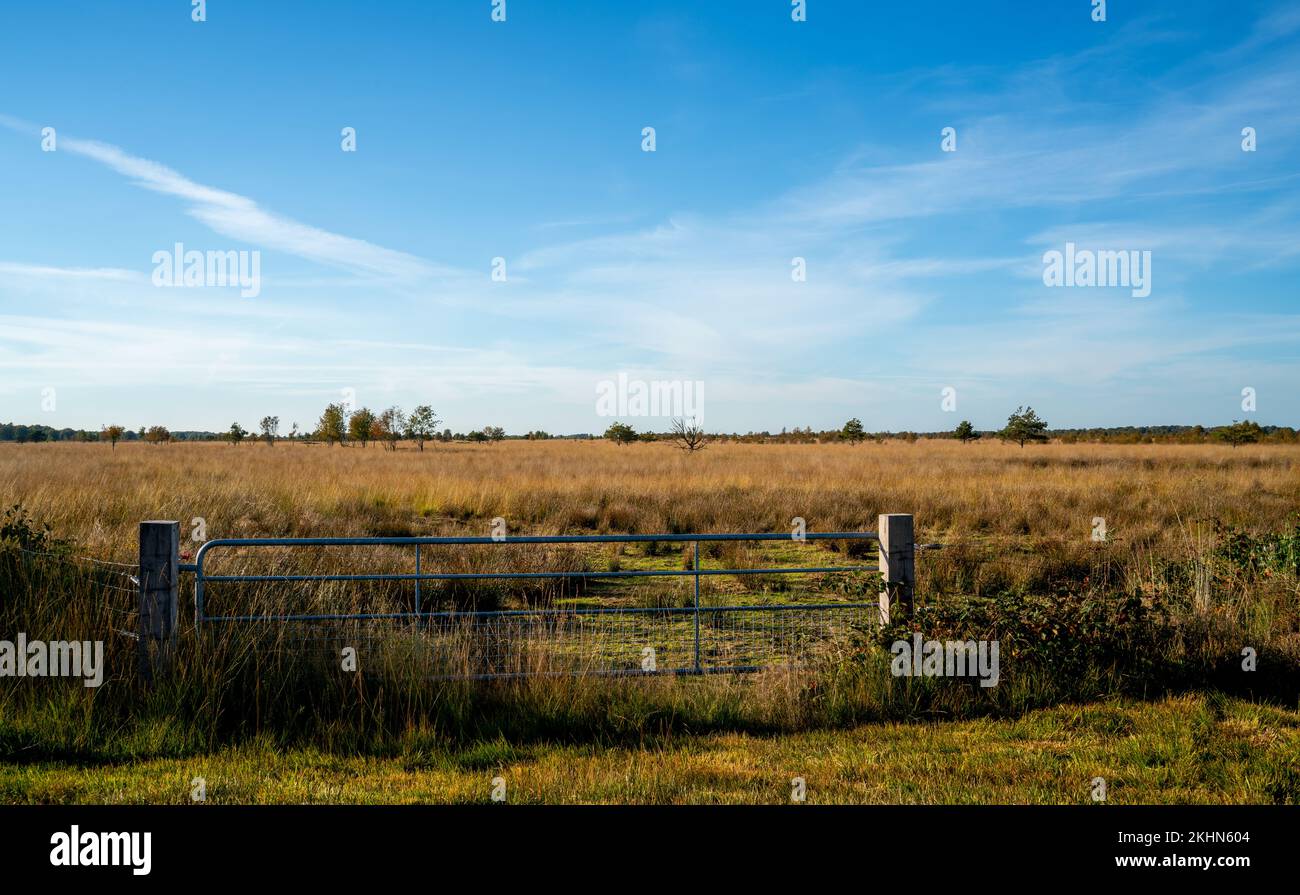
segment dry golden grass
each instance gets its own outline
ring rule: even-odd
[[[33,515],[99,558],[131,560],[137,523],[144,518],[206,519],[208,537],[445,534],[486,534],[492,517],[507,518],[512,533],[788,531],[793,517],[804,517],[810,530],[874,529],[877,513],[913,512],[921,539],[957,542],[1006,539],[1028,547],[1089,543],[1093,517],[1105,517],[1110,540],[1154,552],[1183,548],[1197,537],[1196,524],[1209,518],[1256,529],[1279,529],[1300,507],[1300,445],[1257,445],[1238,449],[1206,445],[1051,445],[1028,447],[923,440],[913,444],[815,445],[718,444],[691,456],[659,443],[620,447],[604,442],[505,442],[493,445],[431,445],[422,453],[405,444],[400,451],[307,445],[145,444],[0,444],[0,498],[25,504]]]
[[[204,761],[221,801],[469,801],[483,798],[483,775],[506,770],[518,801],[784,801],[790,773],[807,775],[813,801],[1079,801],[1096,773],[1125,782],[1117,801],[1296,801],[1295,673],[1300,647],[1294,517],[1300,505],[1300,445],[1051,445],[1028,447],[924,441],[858,445],[716,445],[690,457],[667,445],[558,442],[433,445],[423,452],[300,445],[0,444],[0,499],[20,503],[79,554],[131,563],[141,519],[206,519],[207,537],[488,534],[493,517],[505,517],[512,533],[788,531],[797,516],[812,530],[871,530],[880,512],[914,513],[920,540],[947,544],[917,561],[923,610],[1013,607],[1000,636],[1047,638],[1035,625],[1089,620],[1081,669],[1061,658],[1076,644],[1066,638],[1036,666],[1011,667],[997,693],[957,688],[916,691],[889,675],[879,649],[845,653],[819,672],[701,680],[538,677],[495,687],[427,680],[428,662],[403,652],[368,678],[324,673],[281,628],[226,628],[205,640],[183,637],[174,673],[153,690],[0,687],[0,801],[184,801],[186,793],[171,786]],[[64,581],[76,564],[12,555],[8,627],[95,635],[129,606],[106,606],[96,577]],[[1157,672],[1122,663],[1139,631],[1113,614],[1098,631],[1096,608],[1137,593],[1155,616],[1169,611]],[[599,548],[568,560],[583,567],[683,567],[679,551]],[[895,742],[929,742],[924,774],[900,765],[872,777],[848,772]],[[1261,562],[1226,555],[1222,524],[1256,530],[1290,551]],[[1062,708],[1024,718],[1038,706],[1116,696],[1159,696],[1200,688],[1206,693],[1148,706]],[[507,545],[491,561],[555,569],[560,557]],[[1243,642],[1258,647],[1262,671],[1245,686],[1235,671]],[[829,565],[849,561],[834,541],[800,546],[782,540],[771,551],[820,550]],[[970,718],[952,726],[861,726],[865,721]],[[722,551],[706,561],[735,568],[772,557]],[[274,584],[249,596],[281,611],[290,590]],[[67,755],[128,763],[92,771],[66,764]],[[1220,702],[1218,687],[1288,707]],[[365,548],[365,570],[385,561],[382,551]],[[1106,520],[1107,542],[1090,538],[1098,515]],[[601,600],[631,598],[609,584]],[[312,562],[296,552],[275,562]],[[1020,626],[1016,606],[1036,614]],[[1075,715],[1094,719],[1080,733]]]

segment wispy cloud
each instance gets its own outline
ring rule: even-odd
[[[16,263],[0,261],[0,279],[49,280],[55,281],[84,280],[118,282],[143,282],[146,278],[140,272],[119,268],[70,268]]]
[[[64,136],[58,140],[59,149],[96,161],[143,188],[188,202],[187,213],[220,234],[266,249],[276,250],[330,267],[373,277],[412,281],[452,275],[456,272],[418,257],[301,222],[265,209],[249,197],[196,182],[162,163],[131,154],[117,146],[97,141]],[[9,116],[0,114],[0,125],[21,133],[37,133],[36,127]]]

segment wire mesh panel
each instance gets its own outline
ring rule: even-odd
[[[439,614],[412,622],[387,620],[340,620],[286,623],[273,634],[264,648],[318,656],[333,663],[343,649],[351,647],[367,669],[386,664],[423,668],[432,677],[510,677],[561,674],[700,674],[801,666],[829,656],[853,635],[875,624],[879,608],[865,603],[815,606],[709,607],[699,610],[656,609],[632,612],[614,610]]]

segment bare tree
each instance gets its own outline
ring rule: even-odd
[[[671,439],[677,447],[689,453],[704,449],[711,439],[694,419],[677,418],[673,420],[670,432]]]

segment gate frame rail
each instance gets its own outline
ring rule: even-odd
[[[700,578],[711,575],[808,574],[879,572],[883,578],[878,607],[880,624],[888,624],[893,604],[910,615],[914,582],[913,516],[907,514],[881,514],[877,532],[746,533],[456,537],[229,538],[208,540],[199,548],[192,563],[179,563],[179,521],[142,521],[140,528],[140,663],[147,676],[170,657],[178,629],[179,573],[194,574],[195,631],[205,622],[386,620],[525,615],[577,615],[661,613],[694,614],[694,668],[674,669],[662,673],[699,674],[716,672],[701,664],[700,618],[705,612],[846,609],[869,607],[871,603],[763,604],[731,606],[701,606]],[[611,607],[607,608],[423,612],[420,584],[428,580],[497,580],[637,577],[694,577],[694,601],[692,607]],[[693,544],[692,569],[614,571],[427,573],[422,570],[422,546],[541,544],[644,543],[649,542]],[[414,581],[415,599],[413,612],[326,614],[205,615],[205,585],[209,582],[292,582],[297,581]],[[211,575],[203,565],[210,552],[221,548],[262,547],[327,547],[332,546],[414,546],[414,572],[331,575]],[[805,566],[744,569],[701,569],[699,543],[747,541],[770,542],[790,541],[871,540],[878,541],[878,566]]]

